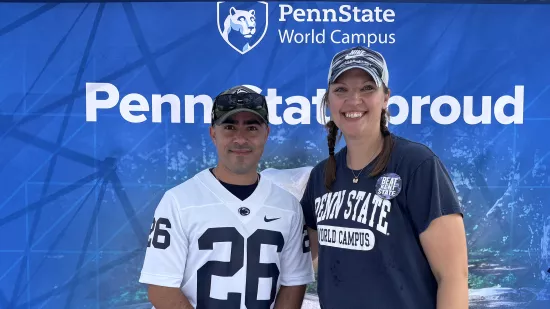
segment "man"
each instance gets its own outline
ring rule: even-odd
[[[149,284],[148,296],[155,309],[236,309],[240,308],[255,309],[300,309],[307,284],[314,281],[312,262],[301,207],[297,198],[257,173],[258,163],[262,155],[269,133],[267,103],[265,97],[244,86],[237,86],[218,95],[213,102],[212,121],[210,136],[217,149],[218,161],[216,167],[203,170],[183,183],[167,191],[156,208],[149,238],[144,264],[139,282]]]

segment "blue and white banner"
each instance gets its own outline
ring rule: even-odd
[[[302,181],[276,171],[303,167],[305,172],[329,154],[319,105],[326,88],[329,61],[338,50],[357,45],[368,46],[386,55],[390,74],[390,131],[430,146],[441,158],[449,170],[464,207],[468,241],[471,308],[550,308],[550,69],[550,5],[537,5],[340,2],[226,2],[0,3],[0,231],[0,308],[148,308],[146,287],[138,283],[153,212],[164,192],[217,161],[208,132],[212,99],[223,90],[239,84],[246,84],[268,96],[272,129],[260,167],[299,195]],[[307,291],[315,296],[315,283]]]

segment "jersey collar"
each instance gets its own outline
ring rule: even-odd
[[[197,175],[198,179],[211,191],[213,195],[217,197],[222,202],[228,204],[257,206],[263,204],[269,193],[271,188],[270,184],[270,180],[265,177],[261,177],[257,186],[253,193],[249,197],[244,200],[241,200],[235,196],[222,185],[212,174],[208,168],[198,173]]]

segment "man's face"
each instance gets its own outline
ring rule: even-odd
[[[247,174],[257,170],[258,163],[263,153],[265,144],[269,133],[269,127],[264,123],[260,117],[253,113],[247,112],[240,112],[229,117],[222,123],[214,126],[210,128],[210,135],[217,149],[219,164],[223,165],[229,170],[236,174]]]

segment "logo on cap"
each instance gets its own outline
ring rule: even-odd
[[[352,59],[359,57],[366,57],[367,55],[366,51],[362,50],[359,50],[355,49],[353,50],[345,56],[345,60]]]
[[[400,192],[402,188],[402,181],[399,175],[392,173],[388,173],[381,176],[377,181],[375,194],[384,199],[388,200],[392,199],[397,196]]]

